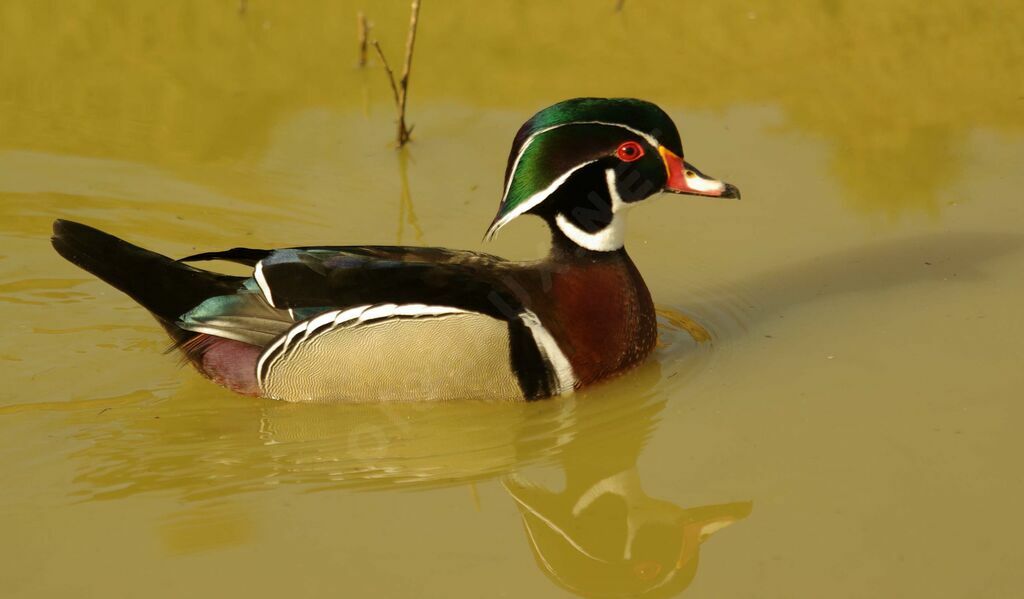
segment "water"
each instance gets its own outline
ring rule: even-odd
[[[406,4],[236,2],[2,3],[0,19],[0,307],[7,329],[0,342],[1,581],[4,596],[134,595],[521,597],[676,595],[707,597],[1019,596],[1023,586],[1016,509],[1024,496],[1018,465],[1024,284],[1024,169],[1024,9],[1009,1],[969,7],[951,1],[755,3],[604,2],[501,2],[475,12],[470,2],[425,3],[409,100],[415,141],[404,153],[394,151],[391,98],[379,65],[356,69],[355,12],[365,9],[394,64],[405,40]],[[300,406],[234,396],[177,365],[158,326],[130,300],[61,260],[48,246],[49,223],[57,217],[81,220],[171,255],[242,245],[408,243],[478,249],[524,259],[544,252],[545,233],[537,222],[514,223],[491,244],[479,241],[497,206],[508,145],[518,125],[540,106],[576,95],[638,96],[658,102],[678,121],[689,158],[704,171],[741,187],[740,203],[664,196],[632,212],[627,244],[660,307],[660,348],[639,371],[566,400],[527,405]]]

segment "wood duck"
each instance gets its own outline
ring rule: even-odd
[[[488,239],[520,215],[539,215],[551,229],[552,245],[549,257],[533,263],[514,262],[483,253],[437,248],[389,246],[298,247],[272,250],[241,248],[197,254],[177,260],[154,253],[82,224],[57,219],[51,243],[62,256],[129,295],[157,318],[189,361],[208,378],[239,393],[292,401],[400,401],[475,398],[531,400],[563,394],[624,372],[642,362],[656,344],[656,318],[650,293],[623,245],[626,209],[660,191],[723,198],[740,198],[736,187],[705,176],[684,160],[679,133],[669,116],[655,104],[635,99],[580,98],[563,101],[538,112],[519,129],[510,151],[501,203],[486,235]],[[252,277],[227,276],[185,263],[223,259],[253,267]]]

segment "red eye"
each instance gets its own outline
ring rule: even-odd
[[[639,143],[632,141],[628,141],[619,146],[616,151],[616,156],[624,162],[631,162],[641,158],[644,154],[643,148]]]

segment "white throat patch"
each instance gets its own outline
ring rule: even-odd
[[[613,251],[622,248],[624,244],[626,213],[631,204],[624,202],[617,190],[615,173],[613,169],[606,169],[605,173],[611,204],[612,220],[606,227],[594,233],[589,233],[579,228],[561,213],[556,215],[555,221],[560,231],[576,244],[591,251]]]

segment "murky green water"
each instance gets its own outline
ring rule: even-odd
[[[1013,2],[902,1],[690,2],[627,0],[618,13],[613,2],[424,2],[410,102],[415,141],[403,154],[392,149],[392,101],[379,65],[355,69],[355,13],[366,10],[387,53],[398,63],[407,17],[406,2],[224,2],[0,3],[0,310],[7,330],[0,338],[0,523],[0,588],[3,596],[518,597],[677,595],[692,597],[1016,597],[1022,593],[1020,438],[1024,280],[1024,8]],[[542,254],[546,237],[539,223],[515,223],[486,247],[479,241],[497,206],[507,149],[518,125],[541,106],[578,95],[630,95],[658,102],[677,120],[689,157],[704,170],[740,186],[744,201],[727,203],[666,196],[632,213],[627,244],[661,310],[661,344],[652,360],[633,374],[566,400],[527,405],[308,406],[237,397],[178,367],[159,328],[133,302],[61,260],[48,246],[49,224],[56,216],[81,220],[171,255],[235,246],[398,242],[480,249],[519,258]]]

